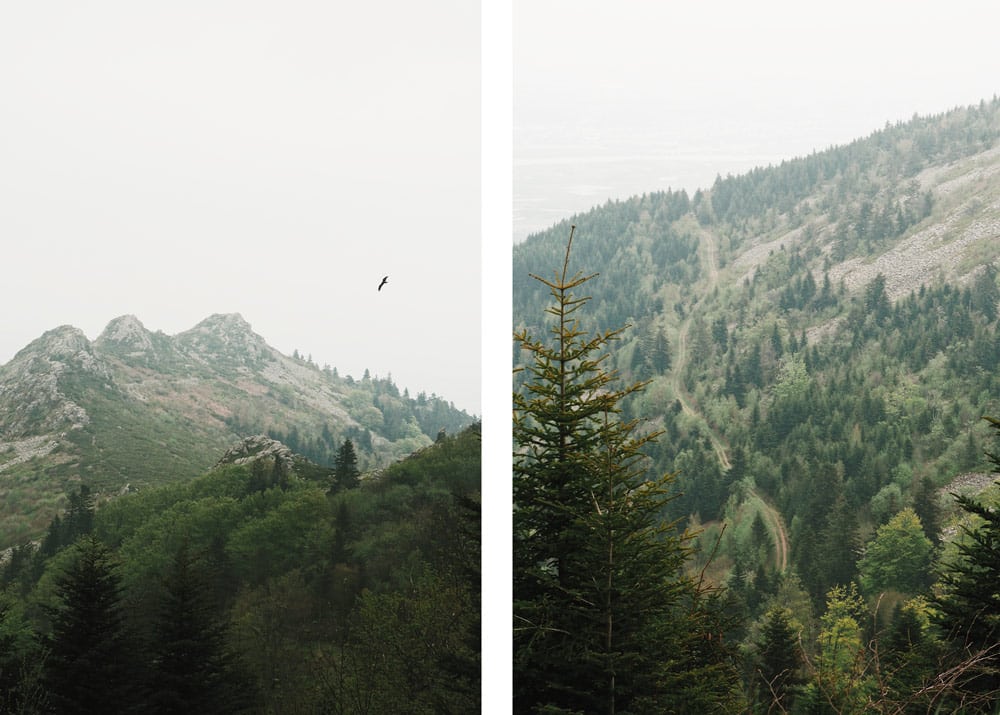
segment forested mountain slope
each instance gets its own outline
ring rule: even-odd
[[[273,349],[239,314],[212,315],[190,330],[173,336],[147,330],[134,315],[115,318],[94,342],[77,329],[67,325],[47,331],[0,368],[0,549],[40,536],[49,520],[66,504],[66,495],[84,482],[102,499],[122,492],[194,477],[212,466],[224,451],[244,437],[264,432],[318,463],[328,466],[346,438],[356,446],[361,469],[369,472],[431,443],[442,429],[453,434],[474,420],[439,396],[401,392],[389,376],[354,378]]]
[[[69,509],[51,521],[40,544],[19,545],[0,566],[0,712],[396,713],[469,713],[480,707],[480,428],[477,422],[371,474],[359,476],[354,453],[339,452],[334,468],[316,465],[280,443],[260,435],[247,440],[199,477],[127,494],[99,506],[85,484],[72,494]]]
[[[717,182],[694,195],[669,191],[612,201],[527,239],[514,249],[515,526],[515,661],[515,696],[536,703],[638,698],[702,698],[672,709],[706,711],[709,699],[725,712],[995,712],[1000,699],[997,596],[1000,488],[989,484],[1000,476],[1000,401],[1000,99],[886,127],[852,143]],[[616,610],[650,584],[647,578],[623,578],[635,564],[621,564],[622,544],[632,543],[623,525],[660,487],[664,474],[671,491],[658,505],[658,522],[673,532],[646,550],[652,559],[680,558],[677,573],[660,579],[645,614],[670,606],[685,578],[711,596],[704,603],[725,617],[694,619],[681,637],[663,626],[669,654],[622,650],[631,636]],[[656,438],[643,446],[646,469],[634,482],[612,483],[634,459],[611,438],[623,430]],[[632,657],[628,683],[586,669]],[[545,601],[561,598],[571,604],[558,612],[558,635],[548,636]],[[615,370],[620,383],[593,382],[591,373]],[[614,396],[621,414],[592,411]],[[957,499],[948,493],[967,489],[977,494]],[[580,346],[600,346],[604,360]]]
[[[1000,242],[1000,101],[995,100],[885,127],[855,142],[738,176],[719,177],[713,186],[690,197],[684,192],[658,192],[609,203],[568,219],[514,247],[514,326],[541,335],[548,297],[530,272],[547,277],[560,266],[571,223],[576,226],[570,270],[601,274],[586,286],[593,299],[581,316],[586,328],[603,330],[631,325],[611,353],[623,380],[650,379],[647,389],[626,404],[626,412],[666,431],[652,455],[653,472],[676,471],[683,497],[673,502],[674,515],[709,525],[721,519],[730,524],[714,566],[719,576],[776,570],[774,541],[787,533],[792,567],[817,605],[831,586],[856,576],[857,549],[905,506],[913,506],[932,540],[940,522],[938,490],[964,471],[983,471],[983,447],[988,428],[981,416],[1000,414],[1000,350],[997,272]],[[767,526],[768,549],[755,549],[750,527],[758,513]],[[771,505],[784,523],[775,525],[764,505]],[[767,589],[766,578],[739,581]]]

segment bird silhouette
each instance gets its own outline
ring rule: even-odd
[[[381,283],[379,285],[377,290],[380,291],[382,287],[386,284],[388,280],[388,276],[384,276],[382,279]]]

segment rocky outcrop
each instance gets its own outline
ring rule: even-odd
[[[860,290],[870,283],[880,273],[886,277],[886,292],[892,301],[906,295],[923,284],[931,285],[941,276],[954,279],[962,277],[957,273],[967,248],[981,241],[1000,241],[1000,217],[984,216],[958,229],[961,217],[953,214],[945,221],[938,223],[901,241],[887,252],[872,260],[852,259],[833,267],[830,271],[831,281],[835,284],[842,280],[849,291]]]
[[[979,494],[999,481],[1000,477],[997,473],[975,472],[958,474],[945,486],[939,489],[939,494],[946,495],[954,493],[975,496]]]
[[[46,435],[42,435],[9,442],[0,442],[0,473],[4,471],[32,459],[45,456],[52,452],[58,445],[58,441]]]
[[[290,472],[294,465],[294,456],[291,450],[284,444],[265,435],[256,435],[246,438],[226,451],[215,467],[230,464],[244,464],[262,459],[279,460]]]

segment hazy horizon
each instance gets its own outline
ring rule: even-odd
[[[908,4],[905,14],[888,5],[852,1],[824,7],[776,0],[760,3],[713,2],[678,6],[630,1],[612,5],[584,0],[568,12],[564,4],[550,0],[514,2],[514,190],[513,243],[572,215],[612,200],[655,191],[709,189],[717,175],[737,174],[847,143],[915,115],[933,115],[993,98],[1000,89],[1000,60],[992,50],[992,10],[970,0],[944,6],[927,1]]]

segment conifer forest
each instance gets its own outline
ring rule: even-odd
[[[1000,706],[1000,487],[1000,162],[1000,101],[996,100],[891,125],[855,142],[738,176],[718,177],[713,186],[690,197],[683,191],[656,192],[595,206],[515,245],[513,273],[513,711],[523,713],[997,713]]]

